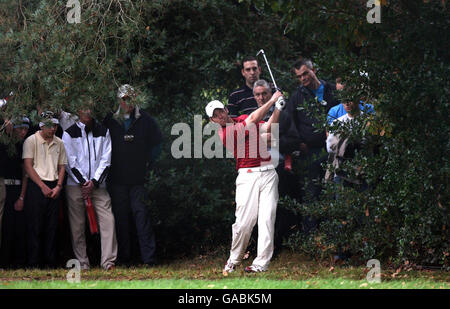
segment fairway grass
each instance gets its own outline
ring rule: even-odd
[[[68,269],[36,269],[0,270],[0,289],[450,289],[450,272],[441,270],[437,271],[406,269],[393,269],[381,266],[381,283],[369,283],[366,279],[368,269],[363,266],[358,267],[344,266],[333,266],[326,262],[316,262],[295,253],[284,251],[273,260],[267,273],[248,274],[243,271],[244,266],[251,263],[251,257],[234,272],[225,278],[222,273],[222,269],[226,256],[220,254],[201,256],[168,262],[152,268],[146,268],[137,266],[128,268],[118,267],[112,271],[106,271],[97,267],[87,271],[81,271],[80,277],[81,283],[69,283],[67,279]]]
[[[124,280],[114,281],[98,280],[100,281],[82,281],[79,283],[70,283],[66,281],[59,280],[45,281],[17,281],[0,283],[0,288],[5,289],[450,289],[450,284],[443,282],[437,282],[421,280],[385,282],[379,283],[369,283],[365,280],[331,279],[303,280],[299,281],[289,280],[276,280],[252,278],[228,278],[220,280],[198,280],[176,279],[168,279],[125,281]]]

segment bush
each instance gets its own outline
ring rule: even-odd
[[[340,249],[349,251],[359,263],[375,258],[385,261],[433,264],[449,267],[450,242],[448,229],[450,219],[448,207],[448,197],[450,137],[448,72],[450,68],[450,59],[447,49],[450,44],[448,36],[442,37],[449,25],[448,9],[445,3],[422,1],[382,2],[382,19],[380,24],[368,24],[364,19],[367,12],[363,6],[351,1],[344,5],[334,1],[325,1],[318,7],[311,1],[303,1],[301,8],[292,3],[282,2],[282,6],[268,6],[275,1],[253,1],[273,9],[283,15],[292,24],[292,33],[313,33],[315,41],[309,41],[309,47],[321,70],[321,75],[340,76],[347,84],[357,88],[352,95],[363,94],[365,102],[374,104],[376,115],[370,121],[370,127],[361,127],[355,135],[370,141],[351,163],[361,167],[370,189],[361,193],[351,189],[331,184],[327,186],[320,202],[300,205],[294,201],[285,202],[304,215],[312,214],[322,219],[319,230],[314,234],[306,236],[300,233],[289,241],[292,247],[308,252],[317,257],[326,256]],[[373,152],[373,145],[380,145],[378,152]],[[369,78],[359,75],[360,71],[366,72]],[[321,128],[326,127],[323,115]],[[335,199],[336,192],[340,197]]]

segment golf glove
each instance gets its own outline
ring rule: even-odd
[[[280,96],[277,100],[275,104],[275,107],[280,111],[282,111],[283,110],[285,106],[285,102],[284,97]]]

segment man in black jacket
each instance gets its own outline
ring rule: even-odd
[[[112,208],[116,223],[116,230],[118,245],[118,263],[127,264],[132,260],[132,218],[135,223],[140,250],[142,262],[150,266],[156,264],[155,236],[151,225],[148,207],[143,201],[148,197],[144,186],[150,166],[155,159],[161,147],[162,135],[155,121],[149,114],[142,110],[135,104],[136,91],[128,84],[120,86],[117,95],[120,106],[117,112],[106,117],[104,124],[110,131],[112,143],[112,154],[110,175],[108,179],[110,193],[112,200]]]
[[[318,123],[318,120],[310,115],[303,107],[305,103],[316,106],[326,115],[331,107],[340,103],[333,97],[336,90],[336,85],[317,78],[312,62],[308,59],[304,59],[294,63],[294,72],[300,83],[298,89],[291,95],[286,107],[286,114],[289,116],[282,119],[280,125],[280,151],[284,154],[299,153],[298,157],[294,156],[293,160],[299,165],[306,168],[304,177],[308,180],[307,195],[315,201],[319,196],[321,189],[320,180],[324,172],[320,164],[325,161],[327,157],[325,146],[326,136],[325,130],[319,130],[313,126]]]

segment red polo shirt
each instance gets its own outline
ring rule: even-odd
[[[236,169],[244,168],[259,167],[262,162],[266,162],[271,160],[270,156],[267,150],[267,146],[261,139],[259,134],[260,130],[259,126],[265,122],[261,121],[258,126],[253,124],[247,125],[244,120],[250,115],[242,115],[236,118],[233,118],[234,124],[229,124],[222,128],[220,136],[225,147],[231,152],[232,152],[236,160]],[[227,146],[227,136],[229,140],[232,133],[234,137],[233,141],[229,141]]]

